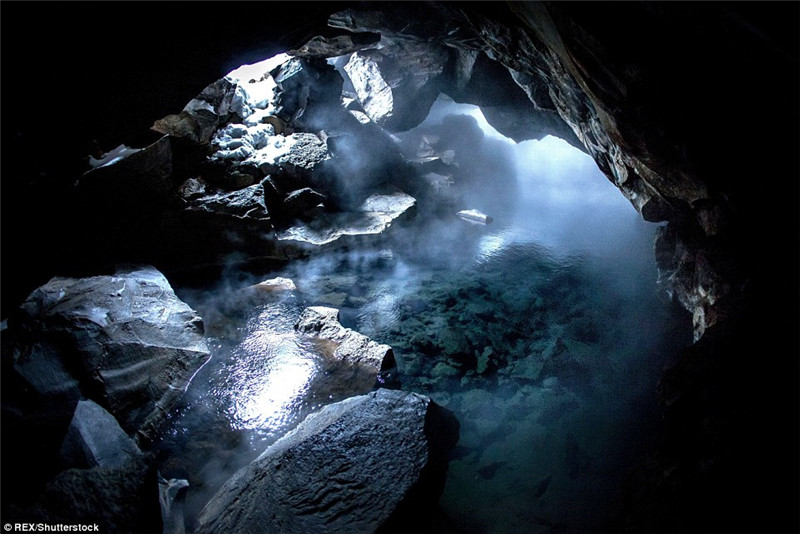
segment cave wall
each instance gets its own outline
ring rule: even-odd
[[[573,136],[647,221],[666,221],[654,248],[665,288],[693,314],[697,342],[666,375],[662,388],[667,430],[662,444],[635,478],[626,530],[793,531],[798,527],[798,255],[798,7],[795,2],[623,3],[536,2],[358,3],[212,3],[164,7],[158,3],[136,3],[121,9],[113,3],[47,3],[2,2],[2,299],[3,315],[52,275],[94,268],[90,257],[76,257],[70,246],[70,190],[95,142],[105,151],[137,137],[157,119],[179,110],[207,85],[240,64],[304,45],[311,37],[374,33],[442,47],[460,61],[445,85],[458,99],[483,105],[511,100],[518,116],[531,117],[530,124],[517,125],[519,138],[548,131]],[[488,70],[503,66],[513,81],[488,88],[471,79],[469,65]],[[486,98],[493,88],[510,98]]]
[[[312,39],[355,36],[353,49],[376,49],[374,36],[414,44],[417,64],[426,56],[449,54],[448,65],[424,95],[411,94],[424,107],[441,90],[457,100],[486,107],[488,119],[516,140],[552,133],[586,150],[647,221],[670,221],[660,236],[656,252],[665,288],[694,315],[696,338],[738,303],[743,288],[778,267],[792,274],[789,263],[764,261],[774,253],[763,236],[780,227],[785,240],[796,244],[797,158],[797,5],[745,2],[709,4],[517,2],[305,3],[301,17],[288,3],[276,2],[164,10],[144,3],[124,12],[99,4],[48,4],[41,12],[14,2],[3,5],[4,46],[3,141],[7,158],[3,158],[4,220],[4,245],[36,281],[5,290],[7,308],[48,277],[52,258],[69,259],[69,237],[55,221],[66,218],[63,197],[84,167],[86,154],[136,141],[157,119],[176,112],[210,83],[238,65],[290,49],[300,49]],[[408,108],[422,118],[425,110]]]
[[[786,174],[797,167],[794,147],[797,139],[797,47],[796,6],[757,8],[751,4],[680,4],[668,8],[658,3],[564,3],[560,2],[432,3],[401,5],[362,6],[334,14],[328,24],[352,32],[377,32],[385,39],[420,43],[450,51],[452,78],[440,88],[458,100],[486,107],[488,121],[518,140],[553,134],[583,148],[646,221],[670,223],[659,234],[657,253],[664,288],[693,315],[696,340],[707,328],[741,308],[742,291],[749,291],[764,250],[759,225],[774,227],[779,218],[784,231],[794,231],[797,188],[792,180],[782,182],[788,194],[779,199],[754,178],[768,172]],[[780,118],[752,103],[761,101],[779,103]],[[507,104],[505,116],[494,107],[499,99]],[[503,66],[514,83],[504,83]],[[418,54],[411,61],[422,62]]]
[[[72,208],[79,200],[72,186],[86,169],[88,155],[112,150],[121,143],[139,147],[152,140],[149,130],[154,121],[179,111],[208,85],[244,63],[256,62],[304,42],[316,33],[331,33],[324,28],[330,12],[352,4],[333,2],[303,2],[301,17],[292,2],[210,3],[201,5],[146,2],[118,5],[102,2],[3,2],[0,6],[2,80],[2,179],[0,183],[0,203],[2,256],[0,310],[4,319],[29,293],[56,274],[71,275],[96,274],[99,251],[76,249],[76,236],[92,225]],[[132,255],[120,261],[136,261]]]

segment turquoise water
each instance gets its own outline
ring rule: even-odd
[[[691,339],[690,320],[658,294],[652,240],[656,226],[644,222],[587,156],[553,137],[515,145],[495,134],[481,134],[476,121],[450,120],[451,130],[430,122],[399,137],[408,147],[438,138],[437,150],[447,157],[455,186],[365,246],[321,249],[310,258],[273,271],[240,271],[234,263],[221,277],[200,287],[176,287],[177,294],[202,314],[214,357],[196,376],[158,449],[161,468],[166,477],[188,478],[190,485],[186,503],[187,527],[221,483],[313,411],[326,404],[369,391],[375,382],[331,361],[319,347],[295,335],[293,327],[305,306],[320,305],[338,308],[341,323],[393,348],[398,365],[393,386],[421,393],[454,412],[461,424],[460,438],[450,463],[436,531],[503,534],[602,530],[617,513],[623,477],[657,436],[656,385],[664,365]],[[278,276],[293,279],[297,290],[264,294],[248,287]],[[492,224],[472,224],[455,216],[461,209],[478,209],[493,217]],[[435,105],[431,115],[443,116],[446,109]]]
[[[657,295],[649,249],[622,259],[570,253],[539,245],[525,228],[511,224],[474,225],[453,217],[395,228],[390,239],[370,250],[332,252],[276,272],[230,274],[216,287],[178,290],[178,294],[202,313],[212,345],[213,358],[195,379],[162,447],[162,471],[191,480],[186,509],[190,519],[225,479],[314,410],[327,403],[371,390],[373,383],[351,376],[294,333],[293,326],[305,305],[338,307],[342,324],[393,347],[398,364],[397,378],[403,389],[424,393],[455,413],[461,424],[460,439],[452,459],[441,505],[446,518],[441,530],[467,532],[548,532],[562,529],[586,532],[613,518],[624,474],[657,431],[653,408],[656,382],[664,364],[690,336],[685,320]],[[298,290],[267,296],[246,291],[248,285],[277,276],[292,278]],[[652,230],[644,227],[639,245],[648,243]],[[431,235],[443,236],[430,247]]]
[[[657,298],[653,266],[644,258],[622,261],[583,255],[558,255],[533,241],[518,227],[467,227],[449,243],[441,243],[440,254],[377,252],[374,257],[356,256],[322,269],[312,264],[296,272],[312,301],[340,308],[343,323],[395,349],[401,387],[426,394],[455,413],[461,423],[461,433],[441,503],[453,530],[468,532],[548,532],[561,529],[585,531],[607,524],[617,510],[620,486],[631,463],[658,432],[653,402],[658,375],[672,354],[689,341],[689,329],[682,316],[674,317],[672,308]],[[381,270],[370,266],[370,262],[382,264]]]

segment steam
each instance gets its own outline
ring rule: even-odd
[[[296,350],[286,335],[303,306],[324,305],[340,309],[340,322],[382,343],[408,342],[401,336],[428,304],[429,291],[452,292],[452,299],[442,297],[443,306],[472,312],[472,300],[494,308],[480,313],[493,315],[498,328],[509,328],[497,345],[519,347],[519,353],[503,355],[509,365],[523,359],[535,366],[534,356],[555,352],[566,325],[539,325],[541,340],[521,339],[534,329],[529,316],[533,300],[553,299],[553,315],[566,314],[562,301],[536,292],[558,292],[565,299],[581,300],[570,293],[595,292],[595,301],[616,290],[623,310],[596,328],[623,332],[615,349],[625,354],[616,360],[588,342],[571,344],[576,357],[608,358],[608,390],[614,391],[615,403],[593,397],[594,392],[571,393],[567,382],[548,375],[538,382],[531,378],[509,396],[501,390],[502,381],[475,372],[458,385],[472,390],[454,393],[433,385],[432,373],[420,378],[401,349],[394,347],[401,373],[412,385],[429,387],[432,398],[455,409],[473,427],[515,428],[525,416],[534,423],[503,439],[514,451],[499,451],[500,444],[475,443],[480,476],[494,477],[508,460],[535,471],[529,477],[539,494],[570,489],[551,470],[566,446],[576,470],[586,465],[584,448],[601,459],[600,445],[614,438],[593,429],[595,416],[610,419],[609,429],[628,413],[634,395],[648,386],[660,361],[647,356],[661,348],[663,311],[655,298],[655,269],[651,241],[656,226],[646,223],[587,155],[554,137],[516,144],[493,129],[478,108],[439,97],[423,125],[392,137],[378,129],[367,147],[353,123],[331,132],[326,142],[334,156],[332,173],[353,179],[334,185],[353,189],[336,193],[345,205],[383,182],[393,183],[418,198],[416,219],[396,221],[381,235],[316,250],[310,257],[269,272],[245,272],[241,258],[232,257],[230,266],[215,282],[199,288],[175,288],[181,297],[202,314],[221,358],[231,357],[230,365],[210,365],[194,384],[207,383],[248,393],[240,399],[246,419],[280,417],[280,411],[299,409],[281,402],[303,388],[305,368],[274,370],[272,383],[241,354],[243,350],[271,361]],[[196,390],[187,399],[197,421],[185,424],[219,424],[233,442],[224,445],[225,455],[214,454],[195,477],[186,499],[190,517],[232,472],[262,451],[265,440],[248,441],[246,433],[229,432],[249,425],[233,416],[226,422],[210,403],[208,391]],[[298,289],[267,303],[244,290],[276,275],[292,279]],[[418,329],[433,337],[461,318],[447,311]],[[576,303],[576,312],[592,327],[598,313],[594,303]],[[472,224],[456,215],[463,210],[476,210],[491,218],[489,224]],[[476,348],[477,359],[489,360],[493,344],[489,339]],[[527,458],[532,443],[538,443],[539,460]],[[250,329],[251,320],[261,320],[272,329]],[[240,374],[226,378],[211,373],[229,373],[250,365]],[[498,294],[482,294],[491,283]],[[521,363],[514,372],[528,372]]]

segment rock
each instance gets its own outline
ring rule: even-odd
[[[296,57],[305,58],[333,58],[353,53],[377,45],[380,40],[380,35],[376,33],[367,32],[344,35],[338,35],[327,38],[323,36],[317,36],[313,37],[296,50],[291,50],[289,54]]]
[[[98,208],[110,209],[109,206],[126,205],[163,200],[172,188],[172,152],[169,136],[163,136],[157,141],[124,157],[115,157],[85,173],[75,184],[81,194],[89,196],[104,204]]]
[[[549,91],[546,81],[541,78],[522,74],[491,59],[486,51],[481,52],[458,49],[460,56],[472,52],[467,58],[472,58],[471,65],[466,59],[465,71],[461,73],[456,83],[456,88],[447,92],[456,102],[465,102],[479,106],[485,118],[498,132],[518,142],[530,139],[540,139],[547,135],[555,135],[582,150],[586,149],[566,122],[561,119],[555,106],[549,98]],[[458,63],[463,64],[465,59]]]
[[[159,472],[158,477],[159,500],[161,508],[161,515],[163,527],[162,534],[185,534],[184,504],[186,494],[186,490],[189,486],[189,482],[184,479],[164,479]]]
[[[430,43],[399,39],[392,40],[382,39],[380,49],[353,53],[342,69],[351,83],[358,101],[366,114],[372,121],[390,131],[403,131],[419,124],[427,115],[430,108],[443,86],[442,76],[450,57],[444,47]]]
[[[55,277],[32,293],[20,308],[14,328],[18,329],[18,337],[13,355],[14,379],[26,382],[45,395],[79,390],[81,395],[106,408],[119,422],[127,434],[137,433],[137,439],[149,442],[185,389],[194,373],[210,356],[204,337],[202,320],[193,309],[177,298],[165,277],[153,267],[124,267],[109,275],[80,278]]]
[[[212,143],[216,150],[210,157],[211,162],[221,162],[235,169],[240,168],[257,169],[262,176],[271,175],[282,186],[295,188],[298,184],[307,183],[317,167],[329,157],[325,143],[312,133],[275,134],[275,130],[272,125],[264,124],[249,127],[239,124],[228,124],[216,133]]]
[[[317,167],[329,157],[326,145],[317,135],[309,133],[296,133],[289,136],[290,142],[283,153],[273,160],[279,169],[297,180],[309,180]],[[263,159],[259,165],[262,170],[269,168],[269,164]]]
[[[150,129],[157,132],[194,143],[204,145],[209,143],[215,131],[220,123],[228,118],[235,108],[234,102],[242,98],[241,91],[237,91],[237,85],[223,77],[208,86],[196,97],[188,103],[180,113],[168,116],[156,121]],[[238,113],[243,113],[240,108]]]
[[[539,378],[554,376],[558,378],[559,382],[579,391],[587,391],[592,386],[593,374],[590,364],[581,357],[577,349],[581,346],[577,343],[567,343],[560,337],[542,353],[541,367],[538,359],[533,359],[521,365],[519,370],[534,372],[539,371]]]
[[[317,306],[305,308],[294,328],[300,333],[331,341],[334,345],[331,351],[331,356],[342,361],[371,370],[376,375],[381,371],[396,367],[394,355],[391,346],[380,344],[353,330],[342,326],[338,321],[339,309]]]
[[[189,178],[178,188],[178,196],[185,201],[190,201],[204,196],[207,191],[207,184],[200,178]]]
[[[380,234],[391,226],[393,222],[405,214],[410,213],[416,204],[416,199],[400,191],[396,191],[391,193],[370,195],[355,212],[322,213],[317,215],[313,220],[306,224],[297,224],[277,233],[278,239],[282,241],[297,241],[314,245],[324,245],[335,241],[345,236],[360,236]]]
[[[282,277],[278,277],[272,279],[266,280],[254,285],[249,288],[260,292],[273,293],[282,293],[297,290],[295,283],[290,279]]]
[[[132,148],[122,144],[107,153],[103,153],[99,159],[94,158],[91,154],[89,157],[89,165],[94,169],[102,166],[111,165],[141,150],[141,149]]]
[[[469,210],[464,210],[457,212],[457,216],[466,221],[476,224],[488,224],[493,222],[493,218],[483,213],[478,210],[471,209]]]
[[[283,202],[283,205],[286,215],[290,217],[304,218],[312,214],[317,208],[321,204],[326,200],[326,197],[310,188],[307,187],[293,191],[286,196]]]
[[[69,404],[71,409],[77,402],[81,396],[81,386],[77,378],[73,376],[66,366],[62,356],[62,351],[57,341],[40,340],[31,340],[19,345],[12,343],[6,345],[7,352],[3,353],[11,355],[9,359],[13,361],[13,370],[22,380],[35,396],[46,400],[56,406],[63,407],[63,403]],[[14,336],[15,329],[11,328],[9,335]]]
[[[192,112],[184,111],[178,114],[169,115],[159,120],[155,121],[151,129],[156,132],[164,134],[180,139],[185,139],[197,144],[205,144],[209,142],[218,124],[218,117],[212,112],[204,110],[196,110]]]
[[[382,35],[390,35],[402,38],[425,40],[448,35],[456,39],[461,36],[447,21],[448,11],[439,4],[433,3],[416,5],[411,12],[403,5],[389,5],[373,10],[369,9],[351,8],[331,14],[328,19],[328,25],[332,28],[343,29],[353,32],[378,32]]]
[[[215,114],[220,120],[224,120],[228,118],[232,112],[237,112],[236,103],[241,96],[239,91],[237,85],[227,78],[222,78],[204,88],[202,92],[185,106],[184,111],[191,112],[195,112],[199,110],[206,110]]]
[[[492,364],[492,357],[494,356],[494,352],[491,347],[487,346],[477,358],[476,373],[481,374],[485,373],[489,368],[491,362]]]
[[[331,111],[339,108],[339,102],[342,91],[342,78],[325,59],[311,59],[291,58],[271,72],[277,86],[275,101],[275,114],[294,130],[310,132],[322,130]]]
[[[394,114],[394,102],[391,88],[382,75],[378,63],[367,55],[352,54],[348,62],[343,68],[354,88],[360,104],[367,116],[373,121],[380,125],[384,125]]]
[[[329,405],[305,419],[296,429],[270,447],[256,460],[235,474],[211,500],[200,514],[195,532],[199,534],[239,532],[295,532],[366,533],[401,525],[403,531],[418,531],[441,494],[447,465],[446,454],[457,442],[458,423],[451,413],[438,406],[428,398],[414,393],[381,389],[375,392]]]
[[[145,532],[162,532],[158,501],[156,473],[151,464],[152,460],[142,455],[121,466],[115,467],[95,467],[91,469],[69,469],[59,474],[49,482],[35,504],[20,512],[4,514],[4,520],[21,523],[35,523],[83,525],[93,529],[96,524],[97,531],[130,534]]]
[[[530,355],[514,361],[509,367],[509,375],[513,378],[530,381],[535,381],[539,379],[541,373],[545,363],[544,360],[536,355]]]
[[[262,223],[266,223],[266,227],[270,229],[270,216],[266,204],[264,186],[260,183],[237,191],[208,194],[190,201],[186,209],[192,211],[198,211],[228,218],[232,218]]]
[[[260,123],[252,126],[236,123],[229,123],[218,129],[211,141],[212,146],[215,150],[211,157],[212,160],[234,161],[243,161],[252,156],[254,152],[270,146],[270,138],[275,136],[275,129],[272,125]]]
[[[126,463],[133,457],[142,454],[134,441],[124,432],[115,418],[91,399],[78,402],[66,436],[62,444],[60,455],[63,462],[70,467],[89,468],[97,466],[106,467],[119,467]]]

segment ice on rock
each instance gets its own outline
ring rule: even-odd
[[[252,163],[266,172],[270,172],[271,168],[279,163],[279,159],[289,153],[293,145],[297,142],[295,133],[287,137],[281,136],[273,136],[266,139],[266,143],[248,158],[248,163]]]
[[[244,65],[230,72],[225,78],[236,87],[230,109],[242,119],[242,123],[234,124],[230,123],[219,129],[211,141],[216,150],[211,159],[242,161],[247,161],[256,165],[275,165],[276,160],[287,153],[295,141],[276,134],[275,127],[267,122],[268,117],[275,115],[275,102],[278,85],[270,73],[284,63],[292,59],[288,54],[279,54],[271,58],[254,64]]]

